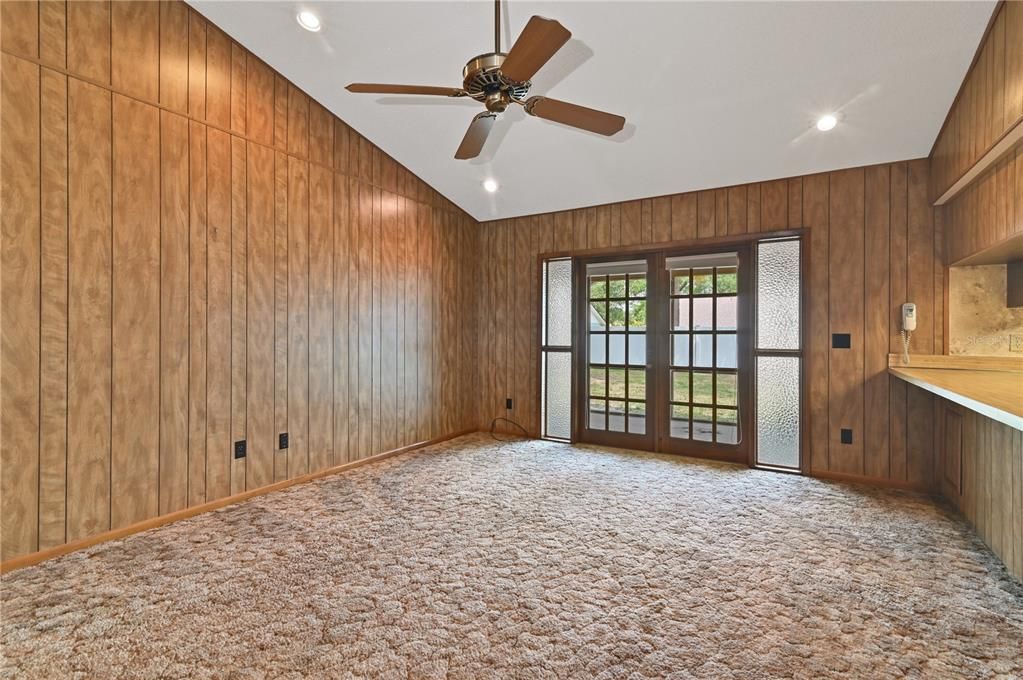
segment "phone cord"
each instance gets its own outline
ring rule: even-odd
[[[902,338],[903,348],[903,358],[905,365],[909,365],[910,361],[909,353],[909,349],[911,336],[912,331],[901,330],[900,334]]]

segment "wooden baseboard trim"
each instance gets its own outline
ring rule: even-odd
[[[881,478],[825,471],[809,471],[806,476],[828,481],[857,484],[874,488],[889,488],[926,493],[937,493],[935,489],[929,485]]]
[[[472,428],[345,463],[329,468],[240,493],[108,531],[83,538],[58,546],[16,557],[0,562],[0,575],[102,543],[122,538],[264,495],[321,478],[342,473],[363,466],[479,431]]]

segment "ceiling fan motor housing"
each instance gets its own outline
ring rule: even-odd
[[[488,110],[494,112],[504,111],[512,100],[522,100],[527,94],[531,85],[530,81],[518,82],[506,78],[500,70],[506,54],[502,53],[487,53],[475,57],[466,64],[463,70],[463,88],[470,97],[485,104]]]

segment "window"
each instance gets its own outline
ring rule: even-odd
[[[800,469],[801,417],[802,330],[801,315],[801,242],[797,239],[778,239],[759,242],[756,256],[756,334],[755,347],[756,417],[756,464],[760,466],[794,469]]]
[[[571,439],[572,401],[572,262],[570,258],[546,260],[542,267],[542,280],[541,395],[541,437],[566,440]]]

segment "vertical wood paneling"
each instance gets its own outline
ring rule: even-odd
[[[288,340],[289,306],[288,285],[289,281],[288,226],[288,158],[284,153],[276,152],[274,156],[274,409],[275,435],[288,432]],[[281,481],[287,478],[288,450],[275,447],[274,464],[274,481]]]
[[[110,92],[69,78],[69,152],[69,310],[67,540],[75,540],[110,528],[111,366],[111,280],[112,250],[111,215],[112,104]]]
[[[828,470],[830,441],[828,407],[829,385],[828,361],[830,352],[829,317],[830,280],[829,273],[829,226],[830,183],[827,175],[819,174],[806,177],[804,184],[802,211],[805,225],[809,228],[809,244],[804,245],[810,261],[808,308],[808,321],[806,365],[808,372],[810,464],[810,469],[816,471]]]
[[[276,448],[274,393],[275,367],[275,276],[274,153],[270,148],[249,142],[247,150],[247,237],[247,329],[246,338],[247,374],[246,378],[247,450],[246,482],[249,489],[258,488],[274,482],[274,452]]]
[[[678,241],[688,241],[697,239],[697,194],[693,193],[672,196],[672,239]]]
[[[0,383],[2,387],[0,426],[3,431],[0,482],[2,521],[2,559],[37,549],[39,541],[40,321],[40,68],[34,64],[3,54],[0,58],[3,70],[0,95],[0,129],[4,142],[0,150],[0,169],[3,173],[0,255],[0,276],[2,280]],[[18,10],[4,8],[5,32],[12,15],[20,21],[25,10],[19,6]],[[5,34],[4,48],[9,45]]]
[[[188,402],[188,504],[192,506],[204,502],[206,497],[207,440],[207,287],[208,281],[207,258],[208,237],[207,228],[207,190],[206,167],[207,136],[205,126],[191,121],[189,127],[189,210],[188,329],[189,337],[188,360],[189,391]]]
[[[292,478],[309,472],[309,391],[309,252],[308,248],[309,226],[309,174],[307,162],[289,157],[288,162],[288,396],[288,422],[289,444],[287,477]]]
[[[109,84],[111,76],[111,3],[105,0],[80,0],[67,3],[67,64],[70,72],[103,84]]]
[[[109,41],[111,48],[111,84],[115,90],[151,102],[158,102],[160,83],[160,3],[143,0],[119,0],[110,4],[111,23]]]
[[[231,41],[222,31],[207,23],[206,28],[206,49],[205,100],[206,120],[219,128],[229,129],[231,121],[231,82],[232,66]]]
[[[44,65],[64,70],[67,66],[67,3],[63,0],[42,0],[39,4],[39,58]],[[7,30],[5,22],[5,35]]]
[[[159,350],[160,354],[159,489],[159,513],[164,514],[188,507],[188,474],[189,316],[189,128],[186,118],[165,111],[160,113],[160,203],[160,301]]]
[[[158,108],[115,94],[113,98],[113,240],[112,396],[111,485],[111,528],[125,526],[159,514],[160,336],[160,119]]]
[[[760,187],[761,191],[760,231],[769,231],[788,228],[788,189],[786,180],[778,180],[761,183]]]
[[[864,170],[857,169],[831,173],[829,201],[829,277],[830,281],[829,304],[829,328],[831,333],[845,333],[851,336],[851,347],[847,349],[831,349],[829,357],[829,423],[830,453],[829,464],[832,471],[851,474],[863,474],[863,421],[864,301],[861,292],[864,288]],[[840,443],[840,430],[844,428],[852,430],[853,440],[851,444]]]
[[[181,2],[3,2],[2,190],[3,196],[3,336],[2,558],[45,548],[391,448],[442,435],[476,422],[476,225],[442,197]],[[529,282],[517,268],[531,252],[531,236],[516,236],[502,272],[524,285],[509,298],[506,309],[529,328]],[[533,389],[522,370],[532,349],[505,341],[502,381],[514,376],[517,408]],[[584,211],[577,230],[567,231],[569,245],[584,243],[601,213],[602,243],[617,243],[616,209]],[[247,441],[247,457],[234,460],[234,440]],[[290,448],[277,451],[277,434],[289,432]],[[651,212],[645,225],[648,241],[655,221]],[[374,183],[359,185],[350,170]],[[40,69],[36,61],[73,75]]]
[[[349,188],[347,177],[336,173],[333,178],[334,185],[333,262],[333,396],[334,463],[339,464],[349,461],[349,411],[350,407],[349,388],[349,301],[350,292],[349,279],[349,261],[351,254],[349,238],[350,216]]]
[[[231,470],[233,451],[231,436],[231,397],[232,391],[231,368],[231,269],[232,261],[231,238],[231,136],[218,130],[209,129],[207,136],[207,343],[206,355],[207,367],[207,395],[206,500],[214,500],[231,494]]]
[[[702,191],[697,193],[697,238],[701,239],[714,237],[716,230],[716,199],[713,191]]]
[[[189,83],[190,68],[189,63],[189,8],[185,3],[174,0],[160,0],[159,39],[159,95],[161,104],[177,112],[184,113],[188,112]]]
[[[333,290],[333,222],[333,177],[331,171],[315,164],[310,164],[309,199],[309,379],[309,457],[311,470],[323,469],[334,464],[333,340],[334,327]]]
[[[41,229],[40,370],[39,549],[63,544],[66,540],[67,408],[68,304],[68,162],[67,77],[42,68],[40,83],[40,206]],[[41,15],[52,3],[47,2],[40,6]],[[5,198],[4,205],[11,205]]]
[[[247,273],[247,154],[246,143],[242,138],[231,135],[230,165],[231,185],[231,240],[230,289],[231,311],[230,317],[231,437],[232,442],[245,441],[247,436]],[[231,494],[240,493],[246,489],[246,476],[247,458],[235,458],[232,446],[230,482]]]
[[[39,5],[37,0],[7,0],[0,4],[0,21],[3,27],[2,41],[0,45],[4,51],[32,59],[39,58]]]
[[[889,350],[889,265],[890,173],[889,165],[867,167],[865,177],[864,295],[864,475],[885,479],[889,473],[889,380],[887,372],[887,357]]]

